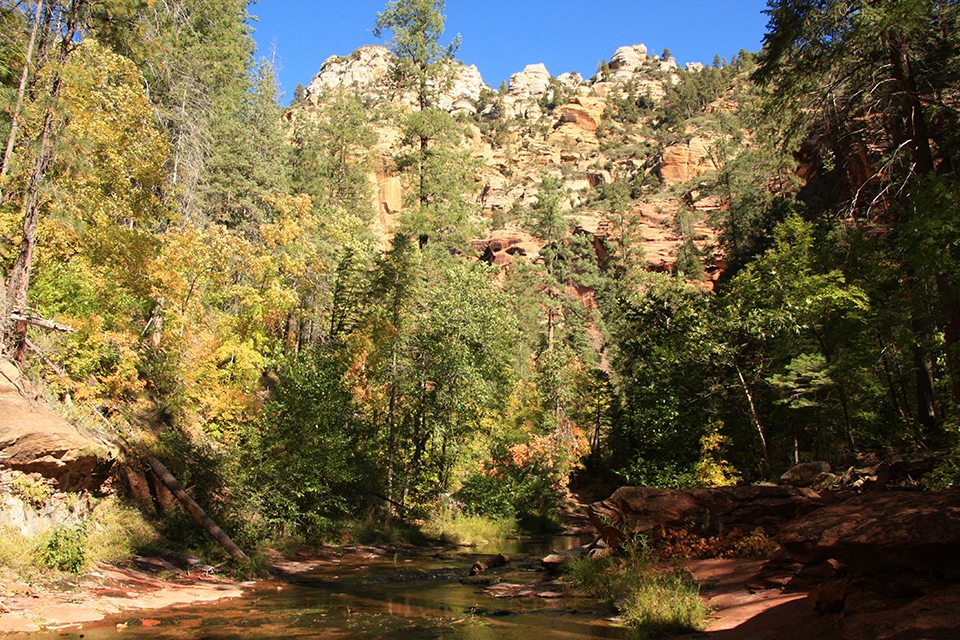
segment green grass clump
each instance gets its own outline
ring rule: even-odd
[[[515,536],[516,526],[512,520],[462,514],[455,514],[445,511],[434,516],[423,526],[423,532],[430,537],[456,544],[464,544],[469,545],[498,540],[502,540]]]
[[[125,560],[149,547],[159,538],[155,529],[144,517],[139,510],[124,504],[116,498],[110,497],[100,501],[94,508],[86,527],[87,535],[84,544],[87,558],[91,563],[100,562],[114,563]]]
[[[0,526],[0,566],[15,569],[20,569],[33,563],[32,551],[35,545],[31,539],[21,534],[18,529],[4,526]]]
[[[69,528],[60,526],[52,529],[46,539],[37,548],[37,557],[40,564],[46,568],[77,574],[82,572],[87,563],[86,550],[86,535],[84,527]]]
[[[395,547],[422,545],[428,541],[425,535],[417,526],[399,519],[387,516],[379,512],[371,511],[362,517],[350,522],[346,523],[343,532],[342,541],[351,543],[385,545]]]
[[[157,533],[137,510],[125,505],[115,498],[105,498],[97,503],[89,514],[76,524],[56,526],[34,537],[23,536],[19,530],[7,527],[0,527],[0,567],[6,567],[23,576],[37,572],[44,574],[57,571],[80,574],[95,562],[118,562],[128,559],[152,543],[157,539]]]
[[[682,569],[665,567],[657,562],[657,557],[644,540],[640,539],[624,546],[621,555],[609,555],[596,558],[585,555],[567,562],[566,573],[576,593],[598,598],[619,607],[624,623],[635,631],[637,637],[643,639],[687,633],[703,629],[709,610],[699,595],[699,587],[690,574]]]
[[[700,597],[699,586],[686,571],[676,569],[650,573],[645,576],[638,586],[628,593],[621,606],[623,618],[626,623],[637,630],[640,638],[652,638],[677,635],[703,629],[709,609]]]

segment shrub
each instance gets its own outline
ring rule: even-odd
[[[467,505],[467,513],[497,520],[517,521],[523,530],[535,533],[548,532],[556,528],[555,513],[563,498],[569,466],[568,454],[554,436],[531,435],[527,441],[509,445],[501,443],[493,447],[491,458],[481,463],[476,471],[466,479],[456,495],[457,500]]]
[[[41,479],[35,479],[26,475],[19,475],[14,478],[11,488],[11,493],[25,502],[37,509],[42,508],[53,494],[53,489]]]
[[[322,539],[333,532],[338,522],[361,510],[379,490],[376,479],[380,476],[373,467],[367,444],[371,438],[364,423],[357,418],[353,397],[344,386],[342,365],[321,354],[307,354],[295,361],[268,401],[261,419],[242,427],[236,443],[233,470],[246,504],[242,505],[244,521],[254,530],[245,532],[248,537],[293,535]]]
[[[662,559],[683,558],[712,558],[721,557],[744,558],[767,558],[778,548],[778,544],[767,536],[763,529],[757,528],[751,532],[737,531],[723,532],[713,536],[699,535],[690,529],[667,529],[653,546],[657,555]]]
[[[45,567],[77,574],[82,571],[87,562],[85,550],[85,531],[82,526],[76,528],[58,527],[52,530],[45,542],[40,545],[37,551],[39,563]]]

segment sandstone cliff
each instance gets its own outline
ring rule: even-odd
[[[720,135],[691,124],[682,139],[668,143],[651,138],[649,129],[611,121],[612,107],[629,99],[654,104],[664,100],[669,88],[680,81],[676,60],[650,55],[644,45],[621,46],[594,77],[586,80],[574,72],[553,76],[544,64],[530,64],[512,76],[504,93],[490,92],[476,68],[458,63],[452,66],[453,83],[439,101],[439,106],[472,122],[464,127],[463,145],[482,165],[476,177],[479,188],[473,192],[477,220],[496,221],[505,228],[477,241],[475,249],[495,264],[508,264],[519,252],[508,253],[513,241],[504,241],[505,234],[529,249],[532,241],[520,231],[515,219],[516,212],[535,204],[543,172],[562,178],[567,195],[564,206],[571,218],[571,228],[595,229],[601,239],[609,232],[590,221],[603,217],[597,203],[604,186],[616,181],[649,185],[633,204],[644,251],[651,270],[670,271],[676,259],[677,249],[686,239],[675,231],[679,210],[693,210],[697,218],[693,242],[705,253],[716,243],[705,212],[723,207],[722,203],[703,201],[682,187],[716,171],[719,165],[712,151]],[[296,108],[308,112],[322,104],[331,91],[341,87],[371,102],[392,102],[403,109],[414,108],[411,96],[390,96],[384,82],[392,54],[383,46],[364,46],[348,56],[328,57],[306,92],[308,100]],[[377,123],[379,141],[371,151],[375,171],[370,175],[376,200],[370,229],[381,238],[387,239],[404,205],[404,185],[399,177],[391,174],[389,158],[397,151],[398,131],[387,122]],[[687,65],[692,74],[703,65]]]

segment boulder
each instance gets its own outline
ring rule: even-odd
[[[726,487],[685,490],[676,490],[641,487],[622,487],[606,500],[586,507],[591,520],[609,546],[617,548],[625,536],[641,533],[656,536],[664,529],[684,529],[692,527],[700,534],[706,534],[718,528],[748,532],[760,527],[769,535],[775,535],[788,521],[822,507],[828,502],[810,490],[792,487],[763,485],[759,486]]]
[[[506,566],[511,561],[511,556],[506,554],[501,553],[491,557],[476,561],[470,570],[469,575],[474,576],[496,567]]]
[[[868,573],[888,571],[893,567],[950,574],[960,576],[960,490],[930,492],[897,492],[860,494],[809,513],[784,527],[776,539],[787,553],[800,562],[816,564],[833,558],[852,570]]]
[[[643,44],[619,47],[615,52],[608,65],[611,70],[615,71],[626,71],[631,74],[635,70],[647,61],[648,53],[647,47]]]
[[[0,361],[0,465],[26,473],[35,473],[55,481],[61,491],[96,490],[107,477],[117,457],[117,450],[110,445],[89,435],[84,434],[42,406],[29,394],[29,383],[14,365],[6,361]]]
[[[569,89],[576,90],[583,85],[583,79],[580,74],[574,71],[575,72],[566,72],[557,77],[558,82]]]
[[[828,476],[832,478],[831,467],[829,463],[822,461],[813,461],[799,464],[791,468],[780,477],[779,484],[797,487],[813,487],[824,480]]]

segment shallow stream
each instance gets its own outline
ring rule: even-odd
[[[570,549],[584,542],[583,538],[562,538],[503,541],[486,547],[429,553],[412,558],[375,552],[363,553],[289,577],[287,584],[269,583],[239,598],[206,605],[140,612],[128,617],[120,615],[80,629],[34,634],[30,638],[82,638],[92,640],[123,638],[219,639],[234,638],[306,638],[357,639],[378,638],[484,640],[623,638],[627,634],[608,620],[610,612],[589,598],[559,597],[562,590],[540,566],[540,559],[553,550]],[[524,597],[496,597],[483,593],[485,586],[460,584],[475,561],[501,552],[513,556],[508,566],[489,570],[486,574],[501,580],[500,584],[531,585]]]

